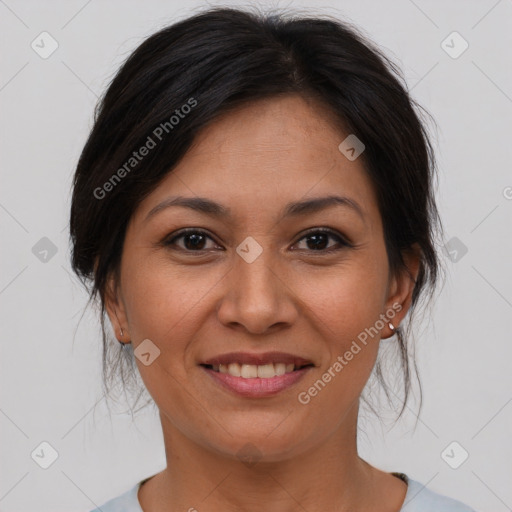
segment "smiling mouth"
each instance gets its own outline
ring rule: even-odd
[[[221,364],[215,365],[201,364],[201,366],[218,373],[228,374],[234,377],[240,377],[246,379],[251,379],[258,378],[262,379],[267,378],[272,378],[297,371],[305,368],[315,366],[311,363],[309,364],[297,365],[290,363],[272,363],[261,365],[242,364],[236,363],[232,363],[228,364]]]

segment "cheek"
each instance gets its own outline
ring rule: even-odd
[[[178,320],[180,302],[174,288],[177,284],[159,272],[153,272],[149,266],[145,265],[140,267],[126,279],[123,285],[125,291],[126,305],[132,336],[136,343],[148,337],[156,342],[161,338],[163,328],[170,329]]]
[[[150,339],[165,353],[173,353],[172,364],[176,366],[176,360],[183,364],[183,357],[175,357],[180,352],[184,352],[186,346],[192,339],[198,327],[199,315],[204,314],[204,306],[207,302],[209,294],[223,276],[219,271],[198,271],[198,267],[172,264],[160,257],[149,257],[127,262],[123,287],[131,334],[134,341],[134,347],[144,339]]]
[[[378,353],[380,333],[374,329],[379,316],[384,310],[387,287],[387,262],[385,253],[376,250],[361,252],[328,273],[323,274],[321,279],[316,279],[312,276],[307,287],[310,291],[307,301],[312,310],[310,318],[315,324],[315,330],[324,341],[326,359],[322,359],[322,380],[329,383],[314,400],[319,410],[332,409],[331,413],[336,416],[347,410],[354,401],[358,399],[373,369]],[[322,387],[311,382],[307,385]],[[335,408],[331,408],[332,402],[337,404]]]
[[[180,410],[187,410],[187,394],[182,391],[186,389],[190,362],[187,358],[188,348],[197,337],[198,315],[201,309],[201,301],[215,283],[208,279],[191,278],[191,270],[186,271],[163,264],[155,259],[147,258],[145,262],[138,263],[134,272],[127,272],[123,285],[127,311],[134,351],[143,340],[149,339],[158,347],[159,355],[147,366],[135,357],[140,374],[149,393],[161,409],[167,410],[171,407],[176,407]]]
[[[350,407],[358,400],[375,364],[378,353],[380,334],[375,329],[375,324],[383,310],[386,282],[378,271],[378,265],[358,265],[354,264],[338,271],[334,275],[325,276],[325,280],[317,281],[316,287],[310,287],[312,291],[308,298],[308,303],[311,308],[308,321],[314,322],[314,331],[323,341],[324,355],[320,372],[303,386],[301,400],[306,400],[312,411],[316,411],[327,419],[325,426],[342,421]]]
[[[337,344],[345,345],[348,340],[356,337],[361,331],[375,324],[385,305],[387,289],[387,264],[383,264],[380,259],[371,254],[366,254],[348,261],[326,273],[311,276],[303,285],[306,292],[304,301],[313,311],[319,322],[328,328],[329,336]]]

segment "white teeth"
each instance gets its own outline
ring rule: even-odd
[[[257,366],[257,376],[260,378],[270,378],[275,376],[276,372],[274,368],[274,364],[267,364],[265,365]]]
[[[278,364],[274,364],[275,374],[278,376],[282,375],[286,373],[290,373],[294,369],[294,365],[293,364],[289,364],[287,365],[283,363],[276,363]]]
[[[280,363],[260,365],[253,365],[245,364],[231,363],[228,365],[223,364],[217,365],[213,365],[213,370],[222,373],[229,374],[236,377],[249,378],[270,378],[293,372],[295,367],[293,363],[288,364]]]
[[[239,377],[241,376],[241,372],[240,365],[237,363],[232,363],[228,365],[227,369],[228,371],[226,372],[233,376]]]
[[[240,368],[240,376],[244,378],[256,378],[258,373],[258,367],[253,365],[242,364]]]

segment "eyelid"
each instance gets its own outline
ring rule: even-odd
[[[346,236],[331,228],[325,227],[314,227],[302,233],[295,243],[294,245],[309,235],[319,233],[323,233],[328,235],[334,238],[339,239],[339,243],[345,246],[350,247],[354,247],[351,241]],[[317,251],[320,252],[329,252],[328,251]],[[314,250],[309,252],[315,252]]]
[[[345,247],[354,248],[354,244],[343,234],[332,228],[319,226],[311,228],[306,231],[301,233],[293,245],[295,245],[300,242],[309,235],[320,233],[323,233],[338,241],[338,244],[342,246],[341,248],[335,248],[337,247],[317,251],[305,249],[308,252],[322,254],[328,254],[340,250]],[[218,245],[220,245],[210,233],[202,228],[195,228],[184,228],[174,233],[170,236],[165,238],[162,243],[165,247],[175,245],[175,241],[189,234],[197,234],[202,235],[208,238]],[[195,251],[179,248],[179,250],[190,253],[200,253],[211,249],[200,249]]]
[[[211,234],[207,231],[201,228],[184,228],[173,233],[169,236],[164,238],[163,242],[162,242],[164,246],[169,246],[174,245],[175,241],[180,238],[189,234],[197,234],[202,235],[210,239],[218,245],[219,245]],[[196,252],[198,253],[205,250],[205,249],[194,251],[183,249],[186,252]]]

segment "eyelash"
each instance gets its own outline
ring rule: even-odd
[[[315,228],[307,232],[295,243],[297,243],[310,236],[317,234],[325,234],[337,240],[341,247],[315,250],[309,250],[309,252],[324,253],[330,254],[330,253],[341,250],[345,248],[350,248],[355,247],[344,238],[336,232],[330,229],[322,228]],[[193,228],[188,228],[181,231],[177,234],[163,241],[163,245],[167,247],[174,245],[177,240],[191,234],[196,234],[204,236],[215,242],[211,236],[206,232],[202,230]],[[179,248],[179,250],[190,253],[199,253],[208,251],[208,249],[191,250],[187,249]]]

